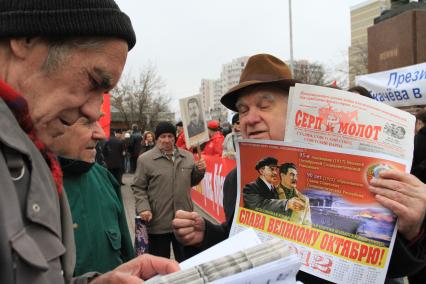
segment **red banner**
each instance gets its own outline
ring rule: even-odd
[[[103,114],[103,116],[99,119],[99,123],[103,129],[108,140],[110,136],[110,124],[111,120],[110,107],[110,94],[105,93],[103,97],[103,103],[101,107],[101,111]]]
[[[223,206],[223,185],[226,175],[236,166],[236,162],[229,159],[202,155],[206,163],[206,171],[205,176],[198,186],[194,187],[191,194],[192,196],[192,200],[208,214],[219,222],[225,222],[225,216]]]

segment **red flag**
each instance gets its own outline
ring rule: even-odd
[[[99,120],[99,122],[104,131],[107,138],[108,140],[110,136],[111,111],[110,113],[110,94],[106,94],[108,93],[104,94],[103,103],[101,107],[101,112],[102,110],[103,115]]]

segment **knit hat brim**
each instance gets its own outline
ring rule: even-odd
[[[171,133],[175,138],[176,140],[176,128],[172,123],[162,121],[164,122],[159,122],[155,130],[155,135],[156,139],[158,139],[160,135],[164,134],[165,133]]]
[[[116,37],[127,41],[129,50],[133,48],[136,42],[136,37],[129,17],[121,11],[113,1],[89,1],[84,4],[71,6],[72,1],[66,4],[57,4],[63,1],[57,1],[55,4],[33,5],[38,7],[20,7],[18,3],[14,6],[0,9],[0,38],[11,37],[24,37],[33,36],[56,37],[76,37],[85,36],[108,37]]]

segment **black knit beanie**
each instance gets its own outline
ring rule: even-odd
[[[166,133],[170,133],[174,135],[175,139],[176,137],[176,128],[172,123],[164,121],[160,122],[159,122],[155,130],[155,134],[156,140],[162,134]]]
[[[129,17],[120,10],[114,0],[0,0],[0,38],[15,37],[27,37],[36,36],[61,38],[66,37],[93,36],[117,37],[127,41],[129,50],[136,44],[136,37]]]

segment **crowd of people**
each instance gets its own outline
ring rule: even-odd
[[[122,177],[124,173],[134,174],[136,170],[138,157],[144,153],[154,148],[156,141],[156,136],[154,132],[150,130],[141,131],[137,124],[133,124],[131,130],[115,129],[111,130],[111,135],[109,139],[100,139],[97,148],[96,161],[108,169],[114,176],[119,183],[123,185]],[[208,129],[209,141],[200,144],[201,154],[216,157],[222,157],[235,160],[236,148],[237,141],[240,137],[238,113],[235,113],[232,119],[232,127],[230,128],[220,125],[219,121],[212,120],[207,123]],[[175,124],[176,130],[176,140],[175,145],[180,148],[197,154],[197,149],[186,145],[182,122],[180,121]]]
[[[136,37],[129,19],[112,0],[90,1],[0,1],[0,64],[0,112],[2,128],[0,135],[0,176],[3,192],[0,201],[0,219],[4,229],[0,231],[0,283],[138,283],[159,273],[166,274],[179,270],[178,263],[170,258],[170,245],[177,261],[182,261],[228,238],[236,204],[237,188],[237,168],[233,169],[226,177],[223,188],[223,202],[226,218],[224,224],[213,224],[194,211],[190,193],[191,187],[200,183],[206,172],[205,156],[235,159],[235,145],[239,137],[282,141],[284,137],[289,88],[295,84],[288,65],[270,54],[258,54],[250,57],[241,75],[239,83],[222,96],[220,103],[237,114],[232,117],[232,131],[224,137],[218,121],[209,121],[207,125],[209,140],[197,150],[186,147],[181,123],[159,122],[153,131],[142,131],[134,124],[131,131],[115,131],[101,147],[96,147],[106,137],[98,122],[101,115],[102,96],[116,85],[124,68],[128,52],[136,43]],[[420,112],[414,152],[413,175],[394,170],[381,170],[379,177],[371,180],[369,189],[375,196],[378,203],[392,211],[398,218],[398,232],[387,275],[387,283],[398,283],[407,275],[413,283],[424,280],[426,261],[425,217],[426,213],[425,157],[423,149],[425,130],[425,112]],[[293,164],[279,164],[277,159],[269,157],[256,163],[259,179],[243,188],[246,205],[261,204],[282,212],[302,224],[310,225],[309,200],[297,190],[297,167]],[[132,186],[136,202],[136,214],[146,223],[149,237],[149,253],[136,257],[131,241],[120,188],[125,171],[134,174]],[[300,271],[296,278],[305,283],[325,283],[321,279]],[[199,119],[195,103],[191,102],[190,109],[195,122]],[[270,186],[278,174],[281,180],[278,187]],[[271,196],[260,200],[259,191],[264,191]],[[196,122],[190,129],[195,133],[201,130]]]

